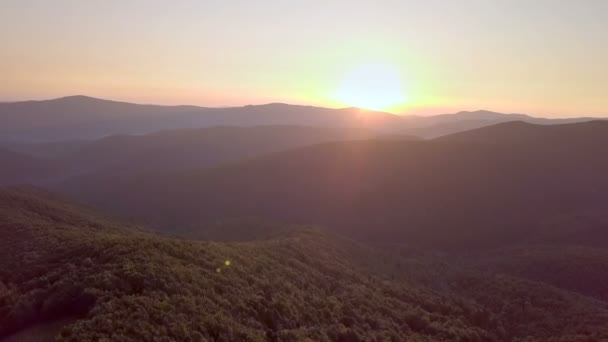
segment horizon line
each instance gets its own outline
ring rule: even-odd
[[[210,106],[187,104],[167,104],[140,102],[133,102],[122,100],[118,100],[102,97],[93,96],[82,94],[75,94],[49,98],[8,101],[0,101],[0,104],[11,104],[31,102],[45,102],[63,100],[73,98],[79,98],[109,102],[146,106],[171,107],[193,107],[201,109],[227,109],[251,107],[257,107],[277,105],[300,107],[306,107],[336,110],[343,110],[354,109],[362,111],[392,115],[400,117],[429,117],[445,115],[451,115],[467,113],[478,113],[482,112],[505,115],[525,115],[533,118],[556,119],[597,118],[599,119],[608,118],[608,114],[601,114],[597,116],[579,115],[553,117],[541,116],[525,113],[509,113],[498,111],[484,109],[468,110],[463,110],[452,112],[433,114],[419,114],[397,113],[381,110],[376,110],[358,107],[332,107],[308,104],[301,104],[282,102],[270,102],[266,103],[237,105],[217,106]]]

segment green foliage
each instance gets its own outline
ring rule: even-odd
[[[110,222],[82,208],[71,205],[33,189],[0,191],[0,337],[40,323],[70,317],[77,318],[62,329],[57,338],[64,341],[109,340],[184,341],[228,340],[271,341],[429,341],[557,340],[556,335],[568,341],[583,338],[598,340],[608,338],[608,313],[604,304],[541,284],[505,276],[486,276],[453,268],[445,264],[383,252],[310,228],[293,229],[263,240],[226,243],[179,240],[155,235]]]

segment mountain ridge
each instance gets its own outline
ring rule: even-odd
[[[559,126],[532,126],[544,130],[576,128],[580,126],[599,126],[594,135],[577,133],[578,140],[547,143],[541,138],[519,144],[492,142],[492,133],[484,143],[473,141],[453,142],[449,138],[425,141],[368,140],[325,143],[278,152],[206,170],[198,170],[169,174],[141,174],[137,177],[113,178],[94,178],[64,183],[61,187],[72,195],[133,219],[144,219],[166,229],[171,227],[196,228],[200,223],[228,217],[245,217],[256,216],[298,223],[316,223],[336,228],[339,232],[365,239],[398,239],[432,247],[463,249],[481,246],[502,245],[521,241],[545,226],[545,221],[563,212],[575,212],[593,207],[607,199],[608,183],[601,174],[608,171],[608,159],[601,153],[608,142],[608,124],[600,122]],[[501,125],[479,129],[490,131]],[[507,123],[502,126],[511,127],[521,124]]]
[[[233,126],[280,125],[301,125],[335,127],[356,127],[370,129],[385,133],[397,133],[413,135],[429,138],[503,121],[510,121],[523,118],[532,122],[544,124],[590,120],[590,118],[553,119],[545,118],[537,118],[522,114],[505,114],[488,111],[463,112],[430,116],[404,116],[378,111],[363,110],[356,108],[333,108],[275,103],[268,104],[218,108],[184,105],[172,106],[148,104],[140,104],[96,98],[83,95],[74,95],[50,100],[26,101],[0,103],[0,140],[11,141],[48,141],[90,139],[95,139],[114,134],[142,134],[167,129],[206,127],[229,125]]]

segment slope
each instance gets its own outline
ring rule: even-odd
[[[7,150],[0,148],[0,185],[6,185],[33,182],[44,182],[54,180],[62,174],[64,170],[61,164],[46,160],[32,157]]]
[[[460,271],[438,263],[419,264],[413,260],[397,259],[387,262],[378,252],[347,240],[309,229],[303,229],[266,240],[231,244],[177,240],[150,234],[111,222],[80,206],[76,206],[36,189],[13,188],[0,191],[0,333],[0,337],[46,322],[72,317],[58,334],[58,339],[69,341],[110,339],[164,340],[303,340],[398,340],[425,341],[543,339],[600,339],[608,337],[608,314],[604,303],[535,283],[505,276],[487,277]],[[392,263],[391,275],[375,271],[380,264],[385,268]]]
[[[506,274],[541,282],[570,291],[577,292],[583,295],[597,298],[604,301],[608,301],[608,250],[604,248],[594,248],[585,246],[569,245],[544,245],[526,244],[487,253],[471,256],[468,262],[471,266],[483,271]]]
[[[67,193],[120,215],[147,223],[170,232],[206,229],[203,223],[231,217],[257,217],[300,223],[318,223],[355,237],[383,241],[398,241],[442,249],[488,248],[524,241],[545,231],[558,215],[573,215],[594,208],[600,209],[608,199],[608,158],[604,152],[608,135],[608,127],[603,123],[590,123],[592,133],[576,134],[579,124],[555,126],[561,130],[556,137],[570,137],[551,141],[542,139],[516,144],[504,143],[453,142],[448,139],[415,142],[401,141],[359,141],[330,143],[300,148],[214,169],[168,174],[141,174],[136,177],[112,177],[74,180],[61,186]],[[559,226],[551,229],[564,233]],[[505,124],[507,129],[514,124]]]
[[[536,144],[543,143],[552,144],[557,143],[561,145],[566,144],[583,144],[582,148],[589,144],[599,145],[608,143],[608,138],[605,134],[608,130],[608,121],[600,120],[576,123],[552,125],[538,125],[520,121],[509,122],[457,133],[437,138],[437,141],[462,142],[492,143],[511,144]]]
[[[329,141],[368,139],[379,135],[372,131],[353,128],[329,128],[294,126],[257,126],[253,127],[220,127],[163,131],[142,135],[128,135],[114,136],[91,142],[61,161],[83,172],[136,172],[146,170],[158,172],[208,167],[272,152]]]

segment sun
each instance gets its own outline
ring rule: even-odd
[[[383,64],[366,64],[355,67],[344,76],[336,95],[336,99],[340,104],[373,110],[386,110],[397,105],[402,104],[406,100],[402,83],[399,72],[394,66]]]

